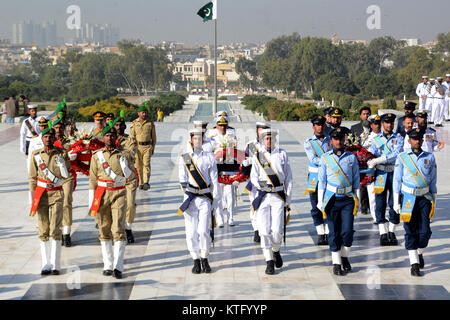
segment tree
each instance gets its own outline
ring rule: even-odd
[[[41,75],[45,72],[46,67],[50,66],[52,61],[52,60],[48,57],[46,52],[41,50],[35,50],[37,51],[32,51],[30,55],[31,57],[31,66],[33,70],[36,74]]]
[[[236,70],[236,71],[239,75],[239,81],[241,85],[245,88],[247,88],[251,89],[255,87],[256,87],[257,83],[256,79],[257,77],[257,70],[256,63],[253,61],[241,56],[236,62],[235,66]]]
[[[321,92],[322,90],[326,90],[338,92],[345,93],[353,95],[359,92],[355,85],[351,80],[346,77],[340,77],[336,76],[334,72],[330,72],[321,76],[315,81],[314,90],[317,92]]]
[[[437,37],[437,43],[433,49],[433,52],[438,53],[443,53],[441,54],[449,53],[450,51],[450,32],[446,32],[448,33],[439,33]]]
[[[400,48],[405,46],[405,41],[397,40],[389,36],[381,37],[373,39],[370,43],[368,47],[368,51],[370,55],[370,58],[374,60],[377,64],[377,69],[376,73],[379,74],[386,71],[383,67],[384,60],[391,59],[395,51]]]

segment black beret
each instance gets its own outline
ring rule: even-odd
[[[312,119],[311,118],[311,123],[315,125],[324,125],[326,121],[325,117],[320,115],[314,115]]]
[[[418,128],[414,128],[409,130],[408,129],[407,135],[408,133],[409,138],[417,140],[422,139],[424,134],[425,133],[423,129]]]
[[[415,108],[417,104],[413,102],[409,101],[405,101],[404,108],[406,110],[415,110]]]
[[[381,116],[381,121],[384,122],[394,122],[396,118],[396,115],[392,113],[386,113]]]

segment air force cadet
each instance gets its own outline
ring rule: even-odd
[[[253,155],[257,154],[263,147],[260,142],[260,132],[265,129],[270,129],[270,124],[263,122],[256,122],[256,139],[249,142],[246,146],[245,151],[246,159],[243,164],[244,167],[248,167],[252,165]],[[252,226],[254,232],[253,241],[260,244],[260,238],[256,216],[250,207],[250,217]],[[250,203],[251,205],[257,194],[257,188],[252,186],[251,180],[246,184],[245,190],[249,196]]]
[[[190,141],[192,150],[182,155],[179,162],[179,179],[181,187],[185,193],[183,202],[178,211],[178,215],[184,215],[187,246],[190,253],[194,261],[192,272],[197,275],[202,272],[209,273],[211,269],[208,262],[208,258],[211,245],[210,227],[212,223],[212,208],[217,208],[221,190],[218,185],[218,181],[217,166],[213,154],[202,150],[203,134],[202,129],[192,129],[190,132]]]
[[[252,167],[250,177],[253,187],[257,189],[257,195],[252,203],[252,207],[255,212],[257,221],[259,234],[261,238],[261,246],[267,265],[265,273],[271,275],[275,273],[274,267],[281,268],[283,263],[280,251],[283,233],[285,235],[286,226],[289,220],[286,216],[286,211],[290,210],[291,197],[293,184],[292,173],[287,154],[285,150],[278,147],[277,138],[278,135],[276,131],[271,129],[263,129],[260,133],[260,137],[263,148],[252,157]]]
[[[426,107],[425,107],[428,91],[427,93],[428,80],[428,76],[424,75],[423,77],[422,75],[422,82],[417,85],[416,92],[417,97],[418,95],[419,101],[419,110],[426,109]]]
[[[376,165],[374,190],[376,203],[376,216],[380,234],[380,245],[384,246],[389,245],[397,245],[398,241],[395,235],[395,227],[399,222],[399,216],[395,211],[393,205],[392,183],[395,159],[403,150],[403,137],[398,133],[393,133],[395,119],[396,115],[389,113],[381,115],[381,120],[384,132],[375,138],[369,150],[377,157],[368,161],[368,167],[373,169]],[[385,217],[387,201],[390,207],[389,214],[389,224]]]
[[[332,149],[322,155],[319,167],[318,202],[317,206],[322,212],[328,223],[329,229],[329,235],[328,239],[332,256],[333,272],[336,275],[344,275],[342,268],[347,272],[351,270],[351,266],[349,261],[350,247],[352,246],[354,229],[353,230],[354,217],[357,213],[358,207],[358,199],[360,196],[360,177],[358,161],[354,154],[345,150],[344,145],[346,129],[342,128],[335,128],[330,133]]]
[[[328,224],[324,223],[322,212],[317,208],[318,198],[317,188],[318,182],[318,175],[321,156],[325,153],[331,150],[330,137],[324,134],[325,122],[325,117],[316,114],[311,120],[314,133],[312,137],[306,139],[304,143],[304,148],[309,161],[308,174],[308,180],[305,195],[309,194],[311,205],[311,213],[318,236],[318,245],[328,245],[328,236],[329,232],[328,228]]]
[[[427,246],[432,233],[430,226],[430,221],[434,216],[435,211],[437,190],[436,185],[437,169],[434,155],[421,149],[424,131],[420,128],[416,128],[408,131],[409,141],[411,148],[401,153],[396,159],[393,184],[394,200],[394,207],[397,213],[399,213],[404,224],[405,234],[405,247],[408,252],[410,260],[412,276],[422,276],[420,270],[425,264],[423,256],[423,251]]]
[[[424,151],[432,153],[434,152],[438,152],[443,149],[445,144],[443,141],[439,142],[437,137],[436,130],[432,128],[427,126],[427,110],[422,110],[417,112],[416,113],[416,118],[418,122],[418,126],[423,132],[423,143],[421,147]],[[411,147],[406,139],[404,145],[404,149]]]

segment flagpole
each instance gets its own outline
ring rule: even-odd
[[[214,98],[213,111],[213,115],[214,117],[217,112],[217,19],[218,18],[214,19],[215,32],[214,45]]]

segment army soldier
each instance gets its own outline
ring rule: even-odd
[[[212,222],[212,208],[217,208],[221,190],[218,185],[218,179],[217,166],[213,154],[202,150],[203,138],[203,133],[202,129],[190,129],[191,151],[183,154],[180,159],[179,164],[179,179],[181,187],[185,193],[183,202],[178,211],[179,216],[184,214],[187,246],[190,253],[194,261],[194,265],[191,271],[195,274],[203,273],[210,273],[211,269],[208,262],[208,258],[211,245],[210,227]]]
[[[275,130],[267,129],[263,129],[260,133],[261,145],[264,147],[252,157],[252,167],[250,177],[253,187],[257,188],[257,195],[252,203],[252,208],[255,212],[257,221],[259,234],[261,238],[261,246],[267,265],[265,273],[272,276],[275,272],[274,266],[281,269],[283,262],[280,252],[282,237],[285,232],[287,222],[286,211],[290,210],[291,197],[293,184],[292,173],[287,154],[285,150],[278,147],[277,138],[278,134]]]
[[[125,186],[128,181],[137,179],[134,171],[130,166],[132,159],[129,151],[118,148],[116,144],[117,136],[116,130],[111,122],[102,132],[105,147],[94,152],[90,164],[89,187],[89,194],[91,215],[95,216],[99,228],[104,268],[103,275],[108,276],[112,275],[118,279],[122,278],[122,273],[124,269],[123,263],[126,241],[125,223],[126,215],[126,193]],[[112,240],[114,240],[114,254],[113,251]]]
[[[312,208],[311,209],[311,214],[318,236],[318,245],[328,245],[328,233],[329,235],[328,224],[324,223],[322,212],[317,208],[318,198],[317,190],[319,166],[321,157],[324,153],[328,152],[331,148],[330,141],[330,137],[324,134],[325,122],[325,117],[316,114],[311,121],[314,132],[314,135],[306,140],[304,144],[304,148],[309,161],[308,176],[308,183],[306,189],[305,194],[309,193],[310,200]]]
[[[424,75],[423,77],[422,75],[422,82],[418,84],[417,88],[416,89],[416,95],[418,96],[419,100],[419,110],[427,109],[426,108],[426,102],[428,91],[427,93],[428,80],[428,76]]]
[[[404,137],[406,133],[403,122],[404,122],[405,118],[406,115],[411,114],[413,115],[415,110],[416,103],[409,101],[405,101],[404,109],[405,115],[405,116],[400,117],[398,120],[397,126],[396,133],[399,133]],[[418,123],[417,122],[414,117],[413,121],[414,123]]]
[[[136,165],[139,176],[139,180],[141,184],[139,188],[145,190],[151,189],[149,183],[151,171],[151,157],[154,153],[156,141],[156,132],[154,122],[146,119],[147,115],[147,107],[143,106],[138,109],[138,118],[132,122],[130,129],[130,136],[137,141]]]
[[[94,138],[101,140],[102,140],[102,134],[103,130],[105,127],[105,119],[106,115],[104,112],[100,111],[96,111],[93,115],[94,120],[95,128]]]
[[[77,129],[75,121],[71,115],[67,113],[67,106],[65,98],[64,101],[58,104],[56,111],[56,114],[52,121],[56,121],[60,118],[60,114],[62,111],[62,118],[65,125],[66,131],[66,136],[69,137],[73,137],[75,133],[78,129]]]
[[[251,169],[253,155],[263,148],[260,142],[260,132],[265,129],[270,129],[270,123],[260,122],[256,122],[256,139],[248,143],[245,149],[246,160],[241,164],[245,167],[250,167]],[[260,244],[260,237],[257,222],[256,215],[250,208],[250,218],[254,233],[253,241]],[[251,181],[249,181],[246,186],[244,190],[248,193],[250,202],[250,205],[257,196],[257,188],[252,185]]]
[[[427,126],[427,113],[425,109],[420,111],[416,112],[416,118],[418,123],[418,127],[422,129],[424,133],[423,136],[424,140],[421,147],[424,151],[432,153],[434,152],[438,152],[444,148],[445,144],[443,141],[438,141],[438,136],[437,138],[436,130],[432,128]],[[410,147],[407,141],[405,141],[405,145],[407,145],[410,149]],[[406,147],[403,148],[406,149]]]
[[[125,229],[128,243],[135,243],[134,237],[132,231],[132,224],[134,220],[136,213],[136,194],[138,183],[137,179],[128,181],[126,185],[126,196],[127,200],[126,215]],[[117,146],[130,152],[132,162],[128,164],[135,172],[135,159],[134,157],[136,153],[137,147],[135,139],[134,139],[125,133],[126,127],[125,119],[123,117],[119,117],[115,119],[114,127],[117,131],[117,140],[116,142]]]
[[[28,105],[29,112],[28,110],[30,116],[22,123],[20,131],[20,151],[25,154],[26,159],[29,153],[28,150],[31,138],[39,137],[38,136],[40,132],[38,126],[38,122],[39,120],[37,116],[37,105]],[[27,161],[27,168],[29,171],[29,161]]]
[[[393,132],[396,115],[389,113],[381,115],[381,120],[383,128],[382,134],[374,138],[374,141],[369,149],[377,158],[369,160],[367,163],[369,168],[374,168],[376,165],[374,190],[376,203],[376,214],[380,235],[380,246],[393,245],[397,245],[398,241],[395,235],[395,227],[399,222],[399,216],[395,211],[393,207],[393,202],[392,183],[395,159],[403,150],[403,137],[399,134]],[[386,206],[388,202],[390,208],[389,213],[389,223],[385,218]],[[389,198],[386,196],[389,191]]]
[[[394,199],[394,204],[396,212],[401,215],[401,219],[404,223],[405,235],[405,247],[408,252],[410,260],[412,276],[422,276],[420,269],[424,268],[425,263],[423,256],[423,251],[427,246],[432,233],[430,226],[430,221],[434,216],[435,211],[437,190],[436,185],[437,169],[434,155],[421,149],[424,131],[419,128],[408,130],[409,141],[411,148],[400,154],[396,159],[393,185]],[[400,197],[400,192],[402,195],[402,201]]]
[[[63,208],[62,231],[62,246],[70,247],[72,245],[70,236],[72,223],[72,211],[73,193],[76,183],[76,173],[72,170],[70,170],[70,175],[71,179],[66,179],[63,184],[63,191],[64,195]],[[65,124],[61,113],[61,117],[53,123],[53,128],[55,131],[55,140],[54,145],[59,148],[68,151],[66,150],[70,148],[71,144],[69,140],[65,135]],[[69,160],[75,160],[76,154],[67,153]]]
[[[69,173],[70,167],[67,154],[63,149],[54,147],[55,135],[55,131],[50,125],[42,133],[42,140],[45,148],[34,151],[31,155],[33,159],[30,163],[29,179],[30,185],[30,190],[33,194],[33,201],[30,212],[30,216],[34,216],[37,211],[38,215],[38,221],[39,237],[41,244],[42,267],[41,274],[46,275],[51,274],[58,275],[61,269],[60,265],[61,245],[61,228],[63,209],[63,196],[62,186],[66,179],[71,179]]]
[[[115,120],[115,117],[113,113],[108,113],[106,114],[105,115],[105,122],[108,124],[110,120],[113,121]]]
[[[358,161],[355,155],[349,151],[345,151],[344,143],[346,130],[343,128],[335,128],[330,133],[332,149],[322,155],[319,167],[318,200],[317,206],[322,212],[327,220],[329,228],[329,243],[332,256],[333,272],[336,275],[343,275],[342,266],[346,273],[352,269],[349,261],[350,247],[352,246],[354,229],[353,230],[354,217],[357,213],[358,207],[358,200],[360,197],[360,177]]]
[[[219,227],[224,227],[224,209],[226,208],[228,216],[228,226],[234,226],[235,204],[236,204],[235,200],[235,185],[218,183],[221,190],[222,199],[220,199],[215,214]],[[228,125],[229,121],[227,116],[220,116],[216,118],[216,127],[209,131],[209,137],[214,147],[214,150],[219,149],[225,144],[235,143],[237,140],[234,129],[230,129]],[[234,172],[219,172],[218,175],[234,175]]]

